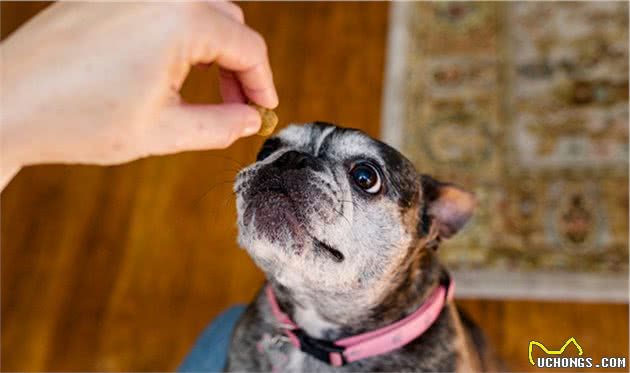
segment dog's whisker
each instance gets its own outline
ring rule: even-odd
[[[349,219],[341,212],[334,208],[333,207],[333,211],[334,211],[338,214],[348,223],[350,235],[352,236],[352,239],[356,241],[356,238],[355,233],[353,229],[353,226]]]
[[[204,200],[209,194],[211,192],[218,187],[223,186],[227,184],[234,184],[235,180],[226,180],[218,182],[217,182],[204,192],[204,193],[199,199],[198,197],[198,202],[200,202]]]
[[[338,199],[338,202],[343,203],[350,203],[355,207],[359,209],[364,212],[366,211],[364,207],[356,203],[355,201],[349,200]]]
[[[226,168],[224,169],[223,169],[219,172],[228,172],[232,173],[237,174],[239,173],[241,169],[235,168]]]
[[[233,158],[226,156],[215,154],[209,154],[208,156],[212,157],[219,158],[230,161],[236,164],[239,168],[243,168],[247,167],[247,166]]]
[[[332,206],[332,210],[338,214],[343,218],[345,219],[349,226],[352,226],[351,223],[344,214],[333,207]]]
[[[351,235],[353,240],[356,240],[355,232],[354,232],[352,223],[350,221],[344,214],[333,207],[332,209],[338,214],[347,222],[350,229],[349,231]]]

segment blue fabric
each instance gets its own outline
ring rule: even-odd
[[[180,372],[219,372],[223,371],[227,362],[227,357],[233,330],[236,324],[245,310],[245,306],[239,305],[230,308],[219,315],[201,334],[197,340],[192,350],[184,360],[177,370]]]

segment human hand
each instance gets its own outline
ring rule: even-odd
[[[256,133],[261,125],[257,111],[244,103],[248,100],[272,109],[278,102],[263,38],[243,23],[242,11],[236,5],[225,2],[198,3],[144,4],[105,3],[58,3],[43,11],[4,41],[0,47],[2,59],[1,110],[0,125],[1,133],[2,177],[0,189],[22,165],[58,162],[108,165],[120,163],[146,156],[201,149],[224,148],[240,137]],[[182,102],[179,92],[191,65],[213,63],[220,65],[219,84],[224,103],[215,105],[193,105]]]

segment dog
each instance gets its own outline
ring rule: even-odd
[[[393,148],[357,130],[320,122],[292,125],[265,141],[254,163],[239,172],[234,185],[237,203],[239,245],[246,249],[255,262],[266,274],[268,281],[238,322],[232,336],[226,371],[318,372],[349,371],[470,371],[493,370],[493,365],[480,332],[468,319],[461,318],[451,298],[453,282],[438,259],[436,251],[441,240],[451,237],[463,227],[472,215],[476,202],[474,195],[456,186],[418,173],[410,161]]]

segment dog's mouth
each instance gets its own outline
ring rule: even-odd
[[[315,246],[317,250],[319,250],[327,255],[334,261],[338,263],[342,262],[345,258],[345,256],[340,251],[329,245],[315,238],[313,238],[314,246]]]

